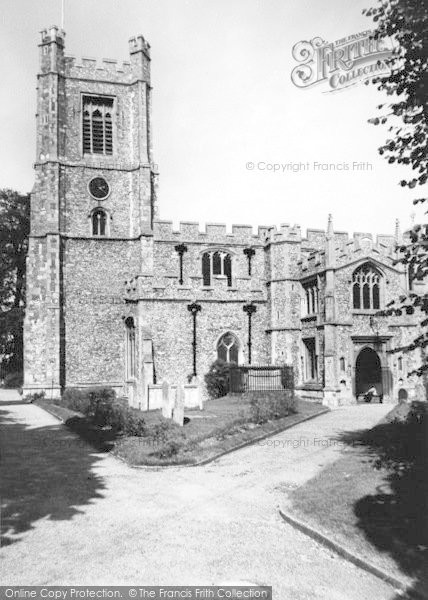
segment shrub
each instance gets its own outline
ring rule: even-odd
[[[23,374],[20,370],[19,372],[15,372],[7,374],[4,379],[3,383],[3,387],[6,388],[10,388],[12,389],[21,387],[23,382]]]
[[[91,388],[69,388],[65,390],[61,397],[60,404],[65,407],[88,416],[92,418],[97,425],[103,426],[107,424],[116,396],[115,392],[112,388],[104,387],[93,387]]]
[[[173,456],[177,455],[182,446],[182,444],[175,440],[171,440],[163,445],[161,448],[152,454],[154,456],[165,459],[170,458]]]
[[[74,411],[79,412],[90,418],[93,423],[100,427],[111,427],[114,431],[123,433],[130,436],[144,436],[146,430],[145,421],[138,411],[117,400],[115,391],[111,388],[107,387],[94,387],[85,389],[71,388],[67,389],[63,394],[61,400],[61,405]]]
[[[423,425],[427,418],[427,403],[418,401],[413,401],[410,406],[410,408],[407,415],[406,422],[409,425]]]
[[[45,399],[45,392],[43,391],[39,392],[38,392],[31,394],[27,394],[24,398],[24,400],[30,403]]]
[[[113,417],[113,405],[116,398],[116,392],[111,388],[89,388],[88,392],[89,404],[89,414],[92,418],[95,424],[102,427],[110,425]]]
[[[114,428],[120,421],[120,429],[127,435],[141,437],[146,434],[146,424],[144,419],[137,411],[130,408],[119,405],[115,405],[114,412],[118,417],[118,421],[110,423]]]
[[[295,412],[295,404],[294,395],[286,392],[276,393],[259,392],[251,399],[250,406],[251,421],[257,424],[262,424],[268,421],[282,418]]]
[[[89,398],[87,394],[87,390],[74,388],[67,388],[63,393],[59,404],[74,411],[79,412],[85,415],[89,415]]]
[[[208,372],[205,376],[205,381],[208,393],[211,398],[218,398],[226,395],[229,393],[230,385],[229,375],[230,371],[230,364],[218,358],[211,366]]]
[[[153,445],[159,448],[151,455],[160,458],[169,458],[177,454],[184,446],[186,442],[184,433],[181,427],[175,423],[170,421],[162,421],[151,426],[147,431],[147,436],[153,441]]]

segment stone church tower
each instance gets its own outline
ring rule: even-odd
[[[37,150],[35,168],[36,175],[31,200],[31,230],[27,263],[27,307],[24,330],[24,392],[46,390],[55,398],[65,384],[78,386],[81,382],[114,385],[123,383],[123,282],[143,268],[149,274],[152,268],[152,232],[155,203],[156,176],[152,162],[151,123],[150,47],[141,35],[130,40],[130,61],[120,64],[113,60],[76,59],[64,55],[65,32],[54,26],[41,33],[39,73],[37,88]]]

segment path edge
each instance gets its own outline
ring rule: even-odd
[[[296,529],[315,540],[326,548],[333,551],[341,557],[363,570],[400,590],[405,592],[408,596],[417,600],[428,600],[428,596],[419,591],[409,588],[409,584],[391,575],[380,568],[357,556],[343,546],[307,524],[286,513],[282,509],[278,509],[279,513],[283,520]]]

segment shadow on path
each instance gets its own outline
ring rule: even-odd
[[[385,483],[378,487],[375,493],[359,498],[354,505],[354,513],[358,519],[358,526],[367,538],[380,552],[389,554],[396,562],[404,573],[415,579],[413,590],[424,590],[426,595],[428,590],[428,419],[425,403],[413,402],[406,419],[398,419],[381,423],[369,431],[348,432],[341,436],[342,441],[351,445],[363,448],[375,468],[386,469]],[[406,596],[398,595],[401,600]]]
[[[92,468],[99,460],[96,453],[84,442],[78,439],[61,425],[30,426],[19,421],[12,411],[0,410],[0,461],[2,489],[1,494],[1,545],[5,546],[21,540],[21,535],[33,528],[36,521],[43,518],[55,520],[67,520],[82,512],[82,508],[95,499],[104,497],[101,493],[105,486],[102,478],[92,473]]]

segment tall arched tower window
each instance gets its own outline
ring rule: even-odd
[[[98,209],[93,212],[92,217],[92,235],[97,236],[107,236],[107,216],[106,212],[102,209]]]
[[[203,285],[207,286],[211,285],[212,280],[212,276],[218,275],[227,277],[228,286],[232,286],[232,263],[230,254],[226,252],[217,250],[218,251],[205,252],[202,257],[202,263]]]
[[[380,309],[380,291],[381,275],[373,266],[366,262],[353,272],[352,284],[353,288],[353,305],[354,309]]]
[[[239,342],[236,336],[229,332],[222,336],[219,340],[217,344],[217,354],[218,358],[226,362],[230,363],[230,362],[238,364],[239,362],[239,351],[240,347]]]
[[[126,332],[126,375],[127,379],[131,378],[136,377],[136,358],[135,335],[135,325],[133,317],[129,317],[125,320]]]
[[[83,96],[83,154],[93,154],[112,155],[113,151],[113,128],[112,121],[113,99],[105,97]]]

